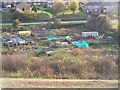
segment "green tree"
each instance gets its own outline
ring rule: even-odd
[[[27,10],[26,11],[16,10],[14,16],[15,19],[24,20],[35,20],[37,18],[38,14],[36,12]]]
[[[22,19],[23,11],[21,10],[16,10],[14,16],[15,19]]]
[[[15,19],[12,24],[14,30],[18,29],[20,26],[20,21],[17,19]]]
[[[74,14],[76,10],[77,11],[79,7],[79,3],[77,1],[73,1],[69,3],[68,7]]]
[[[37,12],[37,7],[34,5],[32,8],[33,11]]]
[[[54,23],[53,26],[55,28],[60,28],[61,26],[61,19],[55,17]]]
[[[91,30],[94,31],[92,30],[98,31],[105,34],[106,33],[111,30],[112,30],[112,27],[110,26],[112,26],[110,22],[111,21],[107,16],[93,15],[89,17],[87,21],[87,29]]]
[[[56,10],[56,14],[61,13],[65,10],[65,6],[64,2],[60,1],[62,2],[59,1],[57,2],[55,2],[53,6],[53,9]]]

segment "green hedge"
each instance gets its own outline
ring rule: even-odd
[[[52,8],[46,8],[44,11],[48,12],[52,14],[55,14],[56,10]]]
[[[15,16],[15,12],[4,12],[0,14],[2,17],[2,22],[12,22],[14,20]],[[22,20],[22,21],[27,22],[35,21],[33,22],[37,21],[48,20],[50,20],[50,16],[46,13],[39,13],[37,19],[35,20],[28,20],[30,21],[26,20]]]
[[[85,20],[87,16],[83,13],[77,13],[75,14],[63,14],[56,16],[59,18],[61,18],[61,20]]]

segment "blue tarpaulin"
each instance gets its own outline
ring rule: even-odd
[[[20,44],[24,44],[26,41],[20,37],[16,37],[16,39]]]
[[[37,48],[37,50],[45,50],[45,48]]]
[[[89,44],[87,42],[83,41],[81,42],[76,43],[76,46],[79,48],[89,48]]]
[[[49,38],[46,40],[51,41],[58,40],[58,38]]]

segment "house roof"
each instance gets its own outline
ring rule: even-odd
[[[90,6],[100,6],[101,4],[105,6],[114,6],[118,4],[117,2],[90,2],[85,5]]]
[[[85,5],[89,6],[100,6],[101,4],[101,2],[90,2]]]

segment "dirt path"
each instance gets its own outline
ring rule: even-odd
[[[118,86],[118,81],[116,80],[111,81],[113,80],[49,80],[33,79],[2,79],[2,87],[5,88],[47,88],[45,87],[50,88],[59,88],[57,87],[62,88],[60,87],[65,88],[65,87],[76,88],[87,88],[85,87],[90,88],[97,88],[95,87],[100,88],[117,88]]]

